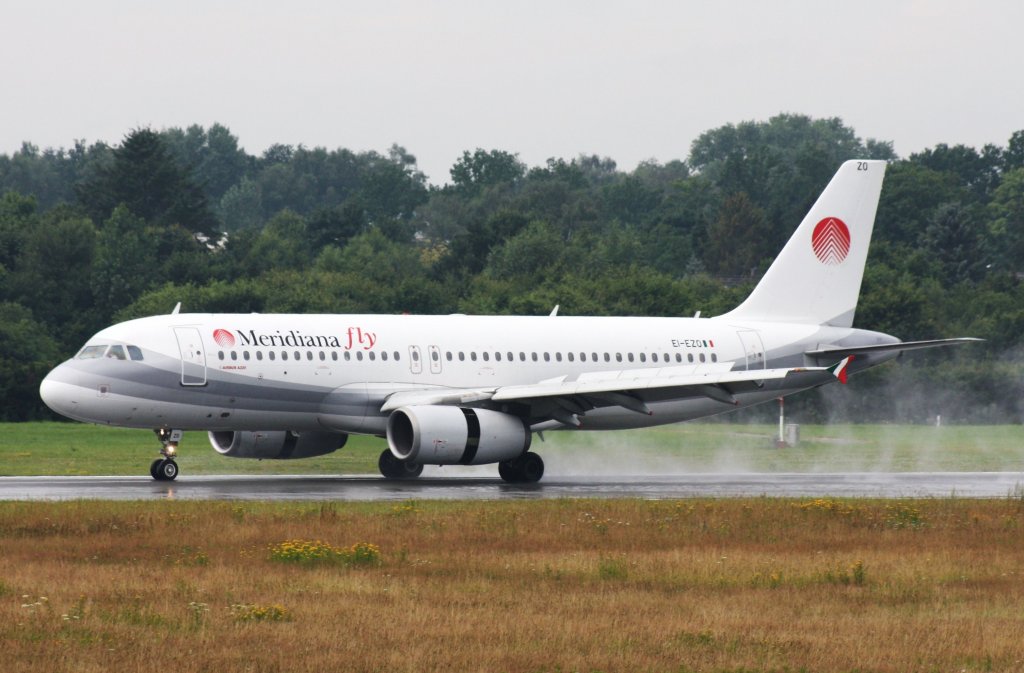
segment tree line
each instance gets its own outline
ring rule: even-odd
[[[512,151],[469,149],[452,165],[448,184],[430,185],[410,152],[395,144],[384,153],[273,145],[259,156],[249,155],[225,126],[130,130],[118,145],[75,143],[72,148],[42,149],[28,143],[0,160],[0,415],[8,421],[49,417],[36,392],[39,380],[51,366],[71,355],[96,331],[118,320],[169,312],[179,300],[185,311],[547,314],[556,303],[566,315],[712,316],[731,309],[749,292],[842,161],[859,157],[889,160],[855,326],[892,333],[906,340],[954,336],[985,337],[986,345],[909,354],[897,365],[867,372],[847,387],[833,386],[796,396],[789,408],[805,420],[925,422],[937,415],[958,422],[1019,422],[1021,417],[1024,303],[1024,130],[1013,133],[1005,146],[939,145],[901,159],[889,142],[862,139],[840,120],[790,114],[711,129],[695,139],[686,158],[621,171],[612,159],[595,155],[553,159],[529,168]]]

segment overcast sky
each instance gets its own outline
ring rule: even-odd
[[[53,2],[0,0],[0,153],[13,153],[26,140],[42,147],[70,146],[75,139],[116,143],[132,128],[225,124],[249,153],[259,154],[273,142],[384,151],[395,141],[408,148],[434,184],[448,181],[450,165],[468,148],[502,149],[515,152],[531,167],[553,156],[571,158],[583,152],[609,156],[627,171],[644,159],[683,159],[699,133],[722,125],[789,112],[842,119],[862,137],[893,141],[901,157],[936,144],[1005,145],[1011,133],[1024,127],[1024,1],[961,2],[914,0],[807,1],[519,2],[394,0],[385,2],[214,0]]]

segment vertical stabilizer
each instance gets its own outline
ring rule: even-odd
[[[852,327],[886,164],[883,160],[868,161],[847,161],[842,165],[754,290],[740,306],[721,317],[734,320],[805,323],[843,327]]]

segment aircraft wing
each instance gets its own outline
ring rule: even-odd
[[[420,390],[395,393],[388,398],[380,411],[386,412],[408,405],[419,404],[460,405],[465,404],[488,406],[499,403],[529,406],[531,418],[550,418],[569,425],[580,425],[576,415],[600,407],[619,406],[638,413],[652,415],[647,403],[704,397],[731,405],[737,404],[736,395],[760,390],[768,386],[789,389],[814,387],[839,379],[845,382],[845,368],[849,360],[845,359],[833,367],[808,367],[734,371],[728,363],[709,367],[669,367],[658,369],[625,370],[584,374],[574,378],[560,377],[531,384],[473,389]]]
[[[494,387],[470,389],[460,388],[440,388],[419,389],[395,392],[388,396],[381,408],[381,413],[387,413],[404,406],[425,405],[443,405],[452,406],[471,405],[475,403],[491,399],[498,389]]]
[[[811,358],[829,358],[834,359],[851,355],[898,352],[981,342],[985,339],[973,338],[951,338],[946,339],[915,341],[873,345],[849,347],[836,346],[804,353]]]

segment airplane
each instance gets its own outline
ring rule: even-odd
[[[53,369],[40,384],[40,396],[53,411],[78,421],[155,430],[161,455],[151,463],[150,475],[157,480],[175,480],[179,471],[175,458],[184,431],[205,431],[214,450],[228,458],[297,459],[327,454],[342,448],[351,433],[387,438],[377,466],[386,479],[413,479],[428,465],[498,465],[499,476],[508,483],[537,483],[545,473],[542,457],[530,449],[535,433],[640,428],[691,420],[757,404],[837,381],[913,350],[978,341],[968,338],[905,342],[886,334],[852,327],[886,164],[883,160],[844,162],[750,295],[736,309],[716,317],[588,317],[549,316],[197,314],[172,313],[122,322],[96,333],[75,356]]]

